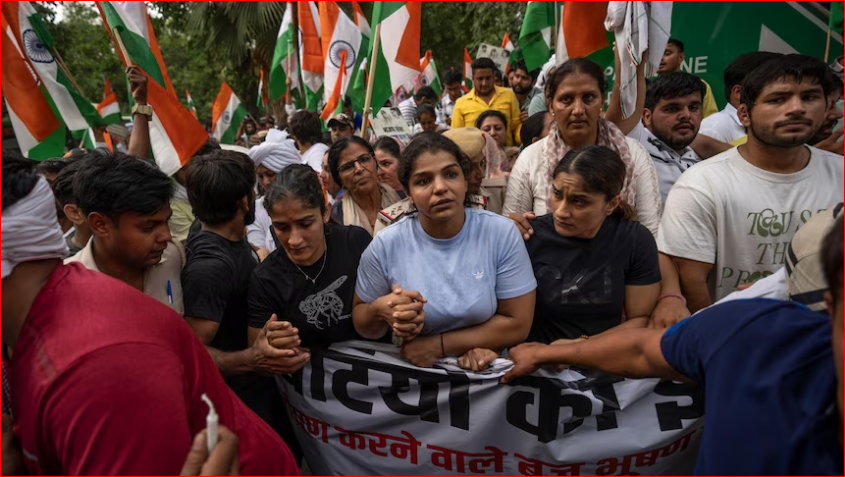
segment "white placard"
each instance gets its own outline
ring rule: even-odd
[[[412,133],[401,113],[398,108],[382,108],[376,116],[372,120],[372,126],[376,137],[388,136],[396,138],[406,144],[411,140]]]
[[[482,43],[479,47],[477,53],[476,58],[489,58],[494,61],[497,67],[504,75],[509,61],[510,52],[502,48],[487,44]]]

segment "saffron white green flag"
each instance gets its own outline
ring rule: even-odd
[[[293,49],[295,34],[293,19],[293,7],[292,2],[288,1],[286,10],[279,30],[272,60],[269,83],[269,94],[270,100],[275,100],[287,93],[287,79],[290,78],[294,97],[294,101],[297,107],[302,107],[300,94],[299,61]]]
[[[70,79],[53,56],[54,40],[29,1],[2,2],[2,12],[11,29],[28,60],[28,63],[53,101],[67,127],[73,131],[87,129],[92,126],[107,125],[91,102],[75,89]]]
[[[373,80],[372,113],[374,117],[381,108],[400,88],[413,83],[421,71],[419,62],[420,46],[420,27],[422,2],[377,1],[374,8],[373,25],[381,25],[380,39],[378,51],[373,51],[369,61],[376,59],[376,74]]]
[[[222,144],[234,144],[237,140],[237,132],[242,122],[247,115],[247,110],[234,93],[229,85],[224,81],[220,90],[212,106],[212,135]]]
[[[529,71],[542,67],[551,58],[551,37],[555,22],[555,2],[539,1],[530,1],[527,6],[525,15],[520,33],[519,44],[527,67]]]

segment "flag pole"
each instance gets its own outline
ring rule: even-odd
[[[824,57],[824,62],[828,64],[829,58],[830,48],[831,42],[832,30],[829,28],[827,32],[826,45]]]
[[[301,59],[300,60],[299,67],[294,74],[299,75],[299,86],[303,109],[305,109],[306,103],[306,95],[304,83],[302,76],[300,74],[302,68]],[[295,11],[292,17],[294,28],[294,32],[299,32],[299,9],[300,7],[299,2],[291,2],[295,7]],[[299,35],[293,34],[293,40],[295,49],[299,52],[302,47],[299,41]]]
[[[119,33],[117,28],[113,28],[113,33],[115,40],[117,43],[122,55],[124,63],[126,67],[130,67],[135,66],[130,59],[127,51]]]
[[[558,2],[554,0],[554,12],[555,28],[554,32],[552,36],[552,45],[554,45],[556,50],[557,41],[557,38],[559,34],[559,27],[560,29],[559,20],[560,22],[559,15],[559,11]],[[559,53],[555,50],[556,55]]]
[[[57,51],[54,46],[51,48],[54,58],[59,66],[67,77],[71,84],[76,90],[79,94],[83,94],[81,89],[70,72],[58,51]]]
[[[373,35],[373,46],[372,53],[370,58],[369,73],[365,98],[364,115],[361,133],[361,137],[369,140],[368,126],[370,122],[369,120],[371,109],[372,94],[374,85],[378,52],[380,40],[381,21],[375,27]]]

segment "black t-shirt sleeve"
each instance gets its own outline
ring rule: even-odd
[[[372,242],[372,238],[367,231],[360,227],[353,226],[349,226],[348,229],[349,236],[348,237],[352,250],[356,252],[356,262],[359,261],[361,256],[370,244]]]
[[[261,275],[258,269],[253,274],[250,283],[248,295],[248,322],[250,328],[263,328],[267,321],[271,318],[273,314],[278,312],[272,302],[272,298],[275,293],[271,284]]]
[[[182,273],[183,298],[186,317],[199,318],[221,323],[232,291],[236,289],[235,274],[230,265],[223,258],[209,257],[198,260],[189,261]]]
[[[629,267],[626,274],[626,285],[637,286],[651,285],[661,281],[659,266],[658,252],[655,240],[651,232],[639,223],[634,223],[635,229],[632,234],[632,247]]]

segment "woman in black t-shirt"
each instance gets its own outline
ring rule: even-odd
[[[284,169],[269,188],[263,203],[271,219],[279,246],[253,273],[248,298],[250,328],[262,329],[269,319],[282,323],[278,325],[271,324],[266,337],[275,348],[291,350],[291,355],[307,354],[310,347],[324,347],[336,342],[362,338],[354,330],[351,316],[354,291],[360,257],[371,241],[370,235],[360,227],[328,225],[329,214],[318,177],[311,168],[305,165],[294,165]],[[298,367],[303,366],[306,361],[300,361]]]
[[[656,243],[651,233],[635,219],[635,211],[619,197],[626,178],[625,165],[616,152],[604,146],[584,146],[568,152],[552,172],[553,181],[549,207],[551,213],[534,221],[534,235],[526,243],[538,284],[534,321],[528,341],[547,343],[584,338],[615,328],[644,327],[657,303],[660,290],[660,276]]]

